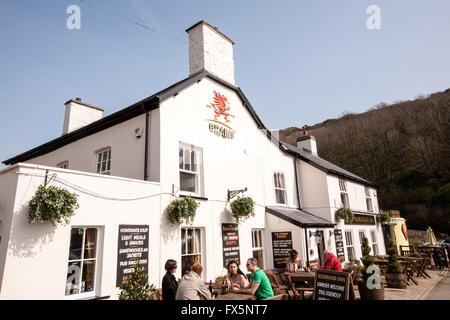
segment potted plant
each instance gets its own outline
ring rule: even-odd
[[[354,215],[351,209],[342,207],[342,208],[337,209],[335,213],[335,218],[337,222],[341,221],[341,219],[343,219],[347,225],[352,223],[354,219]]]
[[[235,219],[237,223],[243,222],[247,219],[252,216],[252,217],[255,216],[254,209],[254,202],[252,198],[250,197],[239,197],[231,203],[231,209],[233,218]]]
[[[148,275],[144,267],[138,261],[136,265],[135,271],[130,275],[128,280],[120,287],[121,291],[119,296],[119,300],[153,300],[153,297],[156,291],[154,284],[150,285],[148,279]]]
[[[68,224],[70,222],[70,218],[75,214],[75,210],[79,208],[79,205],[77,200],[78,194],[72,193],[65,189],[52,186],[47,187],[40,185],[35,194],[28,204],[29,205],[28,216],[29,223],[35,223],[37,222],[42,223],[46,221],[50,222],[55,226],[60,223]]]
[[[198,206],[198,203],[190,197],[186,197],[181,199],[176,199],[171,202],[168,207],[168,219],[171,225],[176,225],[185,222],[188,224],[192,224],[194,220],[196,214],[196,210]]]
[[[407,280],[406,274],[402,273],[401,265],[398,261],[398,255],[397,250],[392,241],[388,235],[388,241],[387,243],[388,247],[389,261],[387,265],[386,276],[385,276],[388,287],[392,288],[396,288],[405,289],[407,286],[406,282]]]
[[[368,243],[368,239],[364,236],[362,237],[363,257],[361,260],[363,264],[362,273],[362,281],[358,281],[358,289],[360,294],[361,300],[384,300],[384,288],[381,282],[381,277],[378,276],[378,280],[380,285],[380,289],[374,288],[369,288],[367,285],[368,279],[374,274],[371,271],[372,267],[374,264],[374,257],[369,255],[371,249]]]
[[[389,223],[390,221],[390,214],[386,211],[379,211],[378,215],[377,216],[377,220],[380,224],[385,225]]]

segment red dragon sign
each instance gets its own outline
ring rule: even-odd
[[[214,119],[217,121],[220,116],[224,117],[226,123],[230,122],[231,121],[227,118],[230,117],[235,117],[229,113],[230,108],[230,104],[225,96],[213,90],[214,94],[213,103],[212,103],[206,106],[214,109]]]

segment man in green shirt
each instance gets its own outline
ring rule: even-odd
[[[250,282],[249,287],[245,288],[240,288],[233,286],[231,291],[235,292],[254,295],[257,299],[261,300],[269,298],[274,296],[270,282],[264,271],[258,268],[258,260],[253,258],[248,259],[246,264],[247,270],[251,272]]]

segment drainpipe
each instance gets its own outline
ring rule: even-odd
[[[148,112],[146,112],[145,129],[145,151],[144,162],[144,180],[147,181],[148,181],[148,143],[149,130],[148,132],[149,126],[150,113]]]
[[[306,254],[307,264],[308,270],[310,267],[309,256],[309,252],[307,236],[307,229],[306,227],[304,228],[305,238]]]
[[[294,168],[295,180],[296,184],[297,194],[298,206],[301,211],[302,209],[302,207],[300,199],[300,188],[298,180],[297,171],[296,162],[296,158],[295,156],[293,160]]]

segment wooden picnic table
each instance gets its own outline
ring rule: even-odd
[[[240,293],[230,292],[227,294],[223,294],[225,295],[220,294],[215,298],[213,299],[216,300],[256,300],[256,297],[252,295]]]
[[[287,277],[288,281],[288,285],[294,293],[295,297],[299,296],[301,300],[304,296],[304,291],[314,291],[314,286],[315,272],[305,271],[301,272],[286,272],[282,274]],[[305,286],[304,282],[308,283]],[[300,290],[300,295],[299,293]]]

